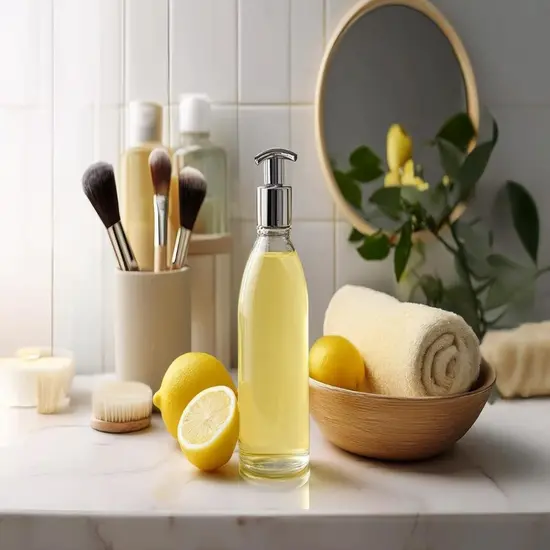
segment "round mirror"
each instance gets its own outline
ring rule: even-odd
[[[381,186],[388,185],[387,174],[390,169],[386,162],[386,150],[389,128],[398,123],[412,140],[414,164],[422,167],[422,178],[426,181],[440,180],[444,176],[436,149],[428,146],[444,123],[459,112],[467,112],[476,131],[479,123],[479,108],[475,79],[469,59],[459,37],[441,13],[426,0],[367,0],[351,11],[340,24],[326,50],[319,75],[316,102],[316,121],[317,143],[329,189],[338,207],[354,227],[363,233],[370,233],[375,229],[386,229],[384,220],[376,220],[371,214],[369,197]],[[357,182],[361,195],[359,201],[355,187],[353,201],[335,175],[350,166],[350,155],[361,147],[366,147],[381,159],[380,174],[373,182]]]

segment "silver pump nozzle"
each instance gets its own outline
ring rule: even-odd
[[[254,159],[257,164],[264,163],[264,185],[257,188],[257,213],[258,225],[265,227],[282,228],[290,226],[292,209],[292,187],[284,185],[284,164],[286,160],[296,162],[297,154],[286,149],[280,148],[272,148],[259,153]]]

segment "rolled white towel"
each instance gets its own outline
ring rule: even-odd
[[[371,385],[376,393],[401,397],[440,396],[456,394],[469,390],[478,377],[481,358],[478,339],[473,331],[461,317],[453,313],[424,305],[412,303],[403,303],[388,295],[364,287],[345,285],[336,292],[329,303],[324,320],[324,335],[342,335],[356,346],[364,358]]]
[[[544,396],[550,395],[550,322],[546,321],[538,323],[526,323],[514,329],[506,330],[492,331],[486,334],[481,345],[483,356],[496,372],[496,385],[502,397],[521,397]]]

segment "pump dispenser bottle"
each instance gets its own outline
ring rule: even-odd
[[[297,161],[297,154],[287,150],[277,148],[264,151],[255,157],[255,163],[264,165],[264,185],[257,189],[257,237],[246,266],[241,285],[238,308],[238,392],[240,415],[240,436],[239,447],[241,476],[253,478],[282,478],[306,475],[309,469],[308,328],[308,298],[306,281],[300,260],[291,241],[292,188],[284,184],[284,164],[288,161]]]

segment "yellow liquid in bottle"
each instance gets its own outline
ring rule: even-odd
[[[308,471],[309,459],[308,329],[308,308],[307,287],[301,263],[296,252],[259,252],[250,258],[244,273],[239,301],[239,374],[238,393],[240,416],[240,438],[239,445],[241,473],[248,477],[275,478],[302,475]]]
[[[120,171],[119,194],[121,221],[141,271],[152,270],[154,266],[154,211],[153,200],[154,192],[149,165],[149,156],[151,152],[159,144],[146,144],[130,149],[124,153],[121,160]]]

